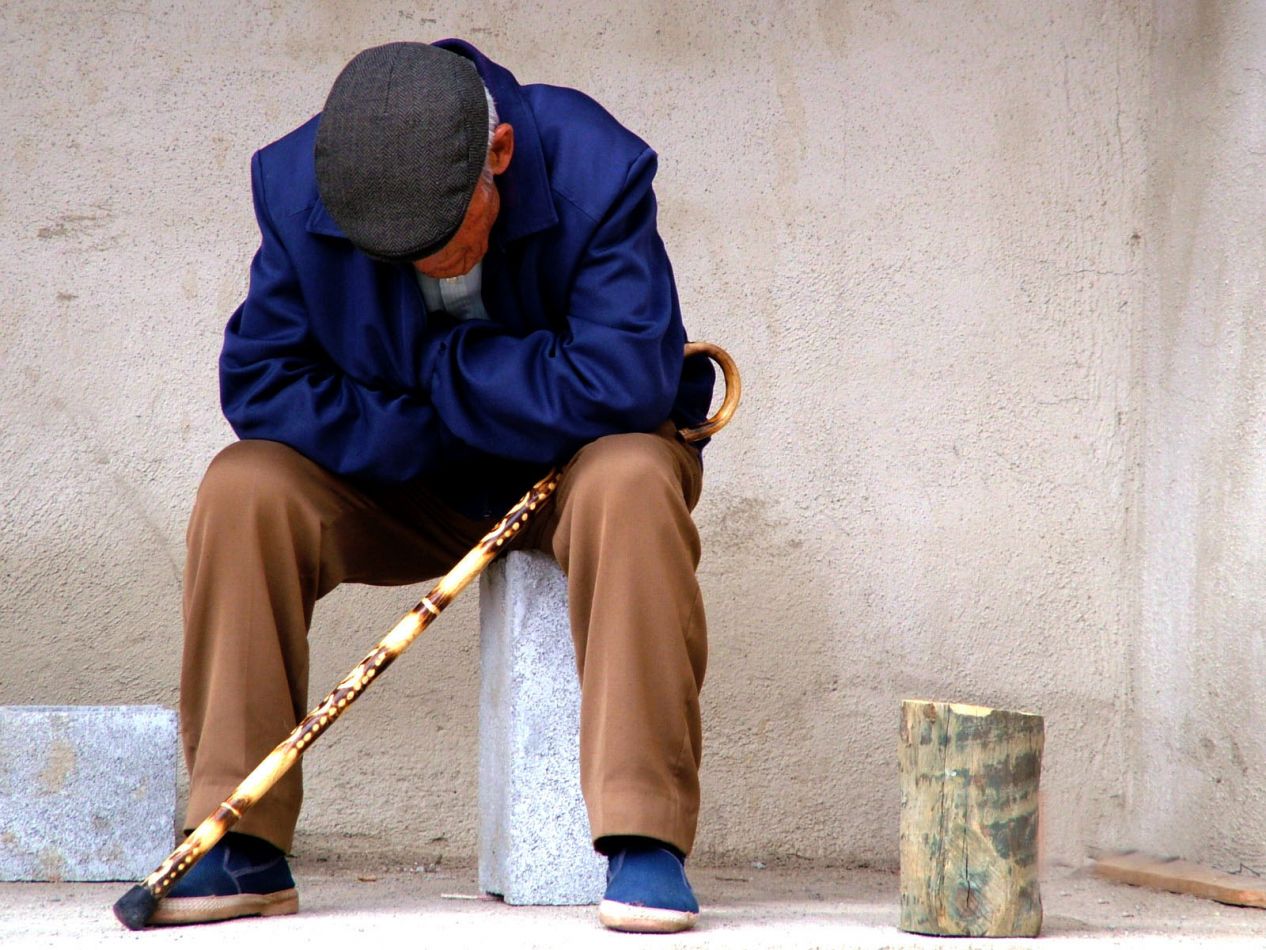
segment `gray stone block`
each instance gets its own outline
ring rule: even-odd
[[[175,712],[158,706],[79,707],[0,706],[0,881],[123,881],[143,878],[171,851],[174,841],[178,744]]]
[[[605,888],[606,859],[592,850],[589,825],[579,786],[579,688],[567,609],[566,579],[553,559],[541,552],[513,552],[492,565],[481,578],[480,829],[479,881],[482,891],[501,895],[508,904],[566,905],[598,903]]]

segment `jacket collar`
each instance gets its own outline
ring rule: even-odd
[[[523,97],[520,86],[510,71],[490,60],[469,43],[458,39],[446,39],[433,44],[471,60],[494,99],[500,120],[511,125],[514,131],[514,153],[507,171],[496,178],[502,206],[492,234],[506,243],[549,228],[559,222],[547,173],[538,130],[533,113]],[[307,231],[335,237],[345,237],[318,196],[307,221]]]
[[[318,194],[309,215],[306,227],[309,232],[333,237],[346,239],[344,234],[329,214]]]

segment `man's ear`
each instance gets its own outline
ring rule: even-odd
[[[514,136],[512,126],[507,123],[500,123],[494,130],[489,151],[489,165],[493,174],[498,175],[504,172],[509,166],[514,148]]]

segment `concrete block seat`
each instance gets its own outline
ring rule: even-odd
[[[501,895],[508,904],[562,905],[598,903],[605,888],[606,859],[592,851],[589,825],[579,786],[579,687],[568,618],[566,578],[547,553],[513,552],[491,565],[480,580],[481,668],[479,788],[480,829],[479,886],[485,892]]]
[[[144,877],[170,852],[174,835],[178,744],[176,712],[159,706],[0,706],[0,881],[127,881]]]

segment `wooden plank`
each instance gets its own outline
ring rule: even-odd
[[[1176,858],[1163,858],[1139,852],[1127,852],[1099,858],[1095,863],[1093,872],[1099,877],[1128,884],[1210,899],[1221,903],[1245,907],[1266,908],[1266,882],[1256,883],[1250,879],[1220,871]]]
[[[1037,936],[1043,918],[1037,872],[1038,787],[1044,730],[1041,716],[962,704],[909,700],[902,703],[900,758],[901,786],[900,858],[901,911],[899,928],[912,933],[977,936]]]

